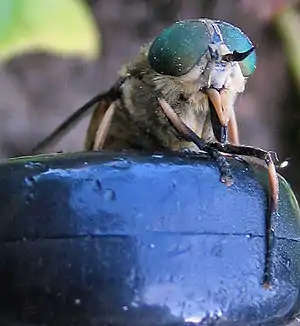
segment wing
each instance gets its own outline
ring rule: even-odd
[[[121,98],[121,87],[125,81],[125,77],[120,77],[114,85],[106,92],[97,95],[77,110],[68,118],[63,122],[49,135],[35,146],[30,153],[31,156],[41,151],[61,138],[67,133],[89,113],[93,110],[95,110],[90,122],[85,143],[85,149],[88,150],[92,149],[95,145],[94,143],[97,135],[97,143],[99,147],[103,144],[106,133],[104,132],[107,128],[115,107],[114,102]],[[98,126],[101,125],[101,128]]]

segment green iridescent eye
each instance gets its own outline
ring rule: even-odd
[[[209,44],[220,44],[224,42],[231,51],[245,52],[251,48],[252,44],[248,37],[238,28],[228,23],[221,21],[206,19],[199,19],[197,20],[188,20],[178,22],[163,30],[154,40],[150,47],[148,57],[151,68],[158,73],[165,75],[176,76],[181,76],[187,73],[197,64],[208,49]],[[255,50],[248,57],[239,63],[244,76],[248,76],[255,70],[256,58]]]
[[[221,31],[224,43],[226,44],[229,50],[233,52],[235,50],[239,52],[244,52],[250,49],[253,45],[249,38],[237,27],[230,24],[226,22],[220,21],[214,21]],[[256,67],[256,54],[254,50],[249,56],[239,63],[243,74],[246,77],[250,76],[254,71]]]
[[[192,69],[207,49],[210,40],[210,36],[206,25],[200,21],[182,21],[174,24],[162,31],[161,34],[156,37],[149,50],[149,62],[153,70],[163,75],[180,76],[185,74]]]

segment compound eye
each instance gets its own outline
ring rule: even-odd
[[[207,50],[210,42],[210,35],[207,27],[203,20],[188,20],[186,21],[178,22],[163,30],[154,40],[149,50],[148,58],[151,68],[156,72],[163,75],[177,76],[181,76],[187,73],[196,65]]]
[[[249,54],[242,60],[233,60],[235,61],[239,61],[239,64],[244,77],[248,77],[255,71],[256,65],[256,52],[254,48],[252,43],[245,33],[244,35],[242,30],[235,26],[226,22],[220,21],[213,21],[219,28],[221,32],[224,42],[230,51],[234,52],[236,54],[244,54],[242,53]]]
[[[228,48],[231,52],[244,53],[254,47],[249,38],[237,27],[226,22],[206,19],[200,19],[198,20],[189,20],[178,22],[165,29],[155,38],[150,47],[148,55],[149,64],[154,71],[162,75],[179,76],[187,74],[201,59],[210,48],[209,47],[212,43],[217,45],[221,42],[225,43]],[[256,67],[256,54],[254,49],[246,58],[239,62],[242,72],[245,77],[250,76],[254,71]],[[220,35],[215,39],[208,27],[208,24],[216,25],[220,31]]]

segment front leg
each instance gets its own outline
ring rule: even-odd
[[[164,112],[176,130],[185,137],[186,140],[192,142],[202,151],[206,152],[211,157],[216,160],[220,173],[220,180],[224,183],[229,186],[233,183],[233,179],[230,167],[225,157],[218,150],[214,148],[207,142],[202,139],[195,133],[185,124],[182,121],[171,107],[164,98],[158,98],[158,101]]]
[[[221,175],[221,181],[227,183],[229,180],[232,184],[232,178],[229,166],[224,156],[222,156],[220,152],[236,155],[254,156],[264,160],[268,167],[270,191],[268,210],[266,216],[265,224],[266,232],[266,238],[265,245],[266,249],[265,254],[265,265],[263,277],[263,284],[264,288],[269,289],[271,286],[270,282],[271,276],[271,244],[273,236],[273,232],[271,226],[271,219],[273,212],[277,209],[278,201],[278,182],[276,170],[273,162],[270,153],[260,149],[248,146],[237,146],[226,143],[207,143],[196,135],[179,117],[167,102],[164,99],[160,98],[158,100],[166,115],[178,132],[184,135],[186,139],[196,144],[200,150],[206,151],[210,156],[216,159]]]
[[[268,168],[269,185],[270,189],[269,193],[270,193],[269,197],[268,210],[266,216],[265,224],[266,232],[266,240],[265,244],[266,248],[265,255],[265,267],[264,271],[263,284],[265,288],[270,288],[271,268],[271,244],[273,237],[273,231],[271,225],[272,215],[277,208],[278,204],[279,190],[278,179],[276,169],[271,156],[270,153],[261,149],[248,146],[237,146],[230,144],[224,144],[214,143],[210,145],[218,150],[232,154],[238,155],[251,156],[264,160]]]

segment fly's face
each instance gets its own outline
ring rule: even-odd
[[[226,22],[206,19],[200,19],[198,20],[189,20],[176,23],[164,30],[153,42],[149,50],[148,60],[153,70],[159,74],[172,76],[193,87],[195,92],[199,91],[207,95],[207,107],[211,109],[211,121],[216,138],[220,141],[225,141],[225,131],[220,131],[222,127],[226,128],[233,116],[234,112],[233,104],[237,93],[242,93],[244,90],[246,79],[254,72],[256,64],[256,56],[253,45],[247,36],[238,28]]]
[[[212,44],[208,46],[209,51],[205,57],[207,63],[201,75],[200,74],[201,80],[200,89],[207,89],[212,88],[217,90],[226,89],[231,89],[238,92],[244,91],[245,79],[240,68],[239,63],[235,62],[225,62],[222,58],[231,52],[225,44],[217,45]]]
[[[200,60],[187,74],[180,77],[183,82],[193,82],[197,88],[197,90],[205,90],[211,88],[218,90],[224,89],[232,89],[240,92],[244,91],[245,79],[238,62],[227,62],[222,59],[226,56],[231,53],[226,44],[214,45],[216,44],[209,44],[207,52],[204,54]]]

